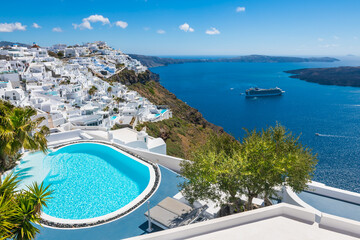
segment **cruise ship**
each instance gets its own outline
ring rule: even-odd
[[[281,89],[277,87],[276,88],[264,89],[259,88],[255,87],[257,88],[251,88],[246,90],[246,97],[258,97],[265,96],[276,96],[281,95],[285,92]]]

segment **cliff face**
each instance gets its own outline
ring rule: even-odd
[[[127,85],[129,89],[136,91],[141,95],[156,105],[167,105],[173,113],[173,118],[166,120],[154,123],[147,122],[138,126],[138,131],[139,130],[146,126],[147,131],[150,136],[163,138],[167,145],[167,154],[178,157],[184,158],[188,158],[190,150],[194,147],[203,144],[211,134],[219,134],[224,132],[222,128],[211,123],[206,120],[199,111],[191,107],[179,99],[172,93],[167,90],[158,82],[159,76],[149,71],[141,74],[135,74],[135,72],[126,70],[106,80],[109,81],[116,81],[121,83]]]

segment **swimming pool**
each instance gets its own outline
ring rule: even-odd
[[[56,91],[50,91],[48,92],[43,93],[46,95],[51,95],[55,96],[59,93]]]
[[[75,143],[61,148],[43,157],[41,175],[47,176],[43,179],[45,184],[51,184],[50,188],[54,190],[53,197],[48,203],[48,207],[43,209],[42,217],[46,223],[65,224],[80,226],[96,225],[111,220],[116,219],[133,210],[144,202],[146,198],[150,197],[156,187],[156,174],[153,166],[117,149],[113,146],[96,143]]]
[[[360,221],[360,205],[337,199],[321,195],[311,192],[304,191],[297,195],[301,198],[301,199],[311,206],[320,211],[326,213],[342,217],[347,218],[358,221]]]
[[[159,117],[159,116],[167,111],[167,109],[161,109],[160,112],[160,114],[155,114],[155,117]]]
[[[111,119],[111,120],[115,120],[117,117],[116,116],[112,116]]]

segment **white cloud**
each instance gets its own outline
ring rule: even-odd
[[[143,28],[145,31],[149,31],[150,29],[150,27],[145,27]]]
[[[323,38],[319,38],[317,39],[319,42],[323,42],[325,40]]]
[[[74,28],[75,29],[79,28],[80,30],[89,29],[89,30],[93,29],[90,23],[91,22],[85,21],[83,23],[79,24],[72,24]]]
[[[107,24],[111,24],[110,23],[109,19],[104,17],[101,15],[100,15],[94,14],[96,15],[92,15],[87,18],[84,18],[83,21],[84,22],[86,21],[94,23],[97,22],[102,22],[103,25]]]
[[[161,34],[165,34],[166,33],[165,30],[160,29],[156,31],[158,32],[156,33]]]
[[[110,24],[110,23],[109,19],[104,17],[101,15],[99,15],[95,14],[83,19],[81,24],[72,24],[74,28],[75,29],[79,28],[80,30],[89,29],[89,30],[93,29],[93,28],[90,23],[93,23],[100,22],[104,25],[106,24]]]
[[[117,24],[115,25],[124,29],[128,26],[128,23],[123,21],[118,21],[114,24]]]
[[[353,37],[354,40],[358,40],[358,37],[356,36]]]
[[[185,23],[179,26],[180,31],[181,30],[187,32],[194,32],[194,29],[190,27],[188,23]]]
[[[14,22],[16,23],[0,23],[0,32],[12,32],[17,30],[21,31],[25,31],[27,26],[23,25],[19,22]]]
[[[236,12],[245,12],[245,7],[240,7],[240,6],[236,8]]]
[[[63,31],[60,27],[56,27],[51,30],[54,32],[63,32]]]
[[[210,30],[206,30],[206,32],[205,33],[209,35],[213,35],[220,34],[220,31],[217,29],[213,27],[212,26]]]
[[[339,40],[341,38],[335,35],[332,37],[336,40]]]
[[[32,27],[38,29],[42,27],[36,23],[34,23],[33,22]]]

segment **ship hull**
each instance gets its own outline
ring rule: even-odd
[[[274,93],[258,94],[246,94],[246,97],[252,98],[255,97],[263,97],[276,96],[280,96],[285,92],[281,91],[283,92]]]

